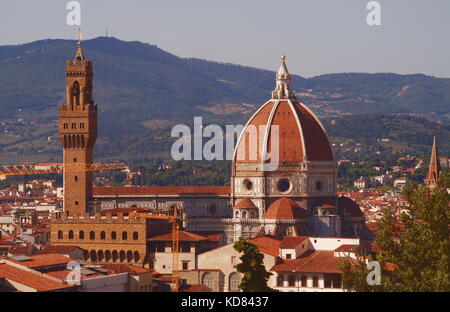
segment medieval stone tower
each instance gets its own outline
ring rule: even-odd
[[[66,167],[64,174],[64,209],[69,214],[85,213],[91,212],[90,205],[92,194],[92,173],[88,171],[70,170],[71,166],[82,166],[92,164],[93,160],[93,147],[95,143],[97,135],[97,107],[94,103],[92,96],[93,86],[93,73],[92,62],[85,59],[82,49],[80,40],[78,43],[75,59],[66,61],[66,93],[67,97],[66,104],[59,107],[59,135],[64,151],[64,163]]]

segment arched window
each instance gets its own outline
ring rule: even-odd
[[[236,211],[235,214],[235,218],[239,218],[239,211]]]
[[[84,239],[84,231],[80,231],[79,234],[79,239]]]
[[[123,232],[122,233],[122,240],[127,240],[127,232],[125,231]]]
[[[105,231],[101,231],[100,235],[100,239],[103,240],[107,239],[106,238],[106,234]]]
[[[111,251],[107,250],[105,252],[105,259],[108,263],[111,259]]]
[[[138,240],[139,236],[138,232],[133,232],[133,240]]]
[[[301,278],[301,287],[307,287],[307,276],[303,275]]]
[[[126,255],[127,261],[128,262],[132,262],[133,260],[133,255],[132,251],[127,251]]]
[[[119,253],[119,258],[120,262],[124,262],[126,258],[126,254],[124,250],[121,250]]]
[[[230,292],[234,292],[239,291],[239,285],[241,281],[239,274],[236,272],[234,272],[229,275],[229,290]]]
[[[247,213],[248,212],[244,211],[242,213],[242,218],[245,219],[247,218]]]
[[[212,290],[213,290],[213,278],[211,273],[209,272],[207,272],[203,274],[202,279],[202,284]]]
[[[111,238],[112,240],[116,240],[117,239],[117,235],[115,231],[111,232]]]
[[[289,287],[295,287],[295,280],[296,280],[295,276],[291,275],[289,275],[288,278],[288,283]]]
[[[71,239],[75,238],[74,237],[74,233],[71,229],[68,234],[68,238]]]
[[[58,231],[58,239],[63,239],[63,232],[62,231]]]
[[[97,252],[97,258],[99,262],[103,261],[104,257],[104,252],[101,250]]]
[[[118,252],[116,251],[118,250],[113,250],[112,254],[112,258],[113,262],[116,262],[118,260],[119,256]]]
[[[91,262],[97,262],[97,254],[95,250],[91,250],[90,255]]]
[[[139,252],[135,251],[134,254],[134,260],[135,262],[139,262],[140,258],[140,256]]]
[[[95,238],[95,232],[93,231],[91,231],[89,236],[91,240],[94,240]]]

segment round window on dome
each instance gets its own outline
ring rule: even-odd
[[[209,207],[209,210],[210,214],[215,214],[217,211],[217,207],[214,205],[213,205]]]
[[[244,189],[248,191],[251,191],[253,187],[253,184],[249,179],[245,179],[243,182]]]
[[[277,187],[280,192],[284,193],[289,191],[291,187],[291,183],[288,179],[284,178],[278,181]]]

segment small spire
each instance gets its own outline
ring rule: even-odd
[[[77,45],[77,49],[76,53],[75,60],[81,61],[85,60],[85,59],[82,48],[81,43],[82,39],[83,41],[83,36],[80,28],[79,30],[79,39]]]
[[[272,93],[272,99],[296,99],[295,94],[290,87],[291,78],[288,70],[286,64],[286,56],[283,54],[281,58],[281,62],[280,67],[276,75],[276,89]]]
[[[436,141],[436,137],[434,137],[432,151],[430,161],[429,170],[426,178],[425,181],[429,188],[432,189],[436,188],[437,185],[439,180],[439,177],[441,169],[440,161]]]

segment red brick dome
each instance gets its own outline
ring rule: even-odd
[[[252,200],[248,198],[244,198],[235,204],[234,208],[243,209],[257,209],[257,207],[253,202]]]
[[[277,87],[272,93],[272,99],[265,103],[250,119],[246,125],[240,137],[236,146],[234,157],[234,162],[253,162],[257,163],[261,162],[262,156],[267,152],[265,159],[268,159],[276,142],[273,142],[271,126],[278,126],[278,156],[279,162],[301,162],[305,160],[312,161],[333,161],[334,159],[332,150],[324,127],[314,113],[303,104],[298,102],[293,91],[290,90],[290,77],[283,58],[281,67],[277,74]]]
[[[295,202],[288,198],[284,197],[279,199],[272,203],[264,215],[264,219],[288,220],[297,219],[303,219],[307,218],[306,211],[302,208]]]

